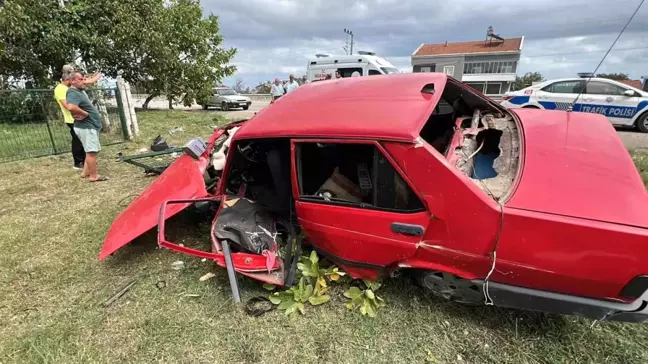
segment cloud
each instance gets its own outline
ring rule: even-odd
[[[482,0],[463,0],[439,2],[426,0],[250,0],[243,2],[236,0],[201,0],[205,12],[218,15],[226,46],[235,47],[239,50],[233,62],[240,70],[232,79],[240,76],[249,87],[276,76],[283,77],[290,73],[304,74],[308,58],[318,53],[343,54],[345,39],[344,28],[351,28],[355,35],[354,50],[371,50],[386,58],[402,71],[411,71],[410,54],[422,43],[435,43],[484,39],[487,26],[492,25],[497,33],[505,37],[526,36],[519,72],[539,71],[549,78],[572,76],[579,72],[593,71],[641,0],[544,0],[503,0],[496,2],[486,2]],[[601,72],[625,72],[636,78],[648,72],[643,68],[648,50],[644,40],[648,37],[648,26],[644,21],[648,16],[648,5],[644,5],[599,70]]]

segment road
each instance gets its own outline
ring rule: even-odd
[[[246,111],[237,109],[225,112],[212,108],[205,112],[213,113],[221,115],[231,119],[239,119],[253,116],[257,112],[261,110],[269,104],[269,102],[265,100],[254,100],[249,110]],[[641,133],[629,130],[619,130],[618,132],[625,146],[629,149],[642,149],[648,151],[648,134]],[[166,100],[155,100],[150,103],[150,108],[159,108],[164,109],[168,107]],[[185,109],[200,110],[201,108],[198,104],[191,107],[173,106],[177,109]]]

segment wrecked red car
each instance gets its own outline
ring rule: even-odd
[[[300,244],[307,244],[356,278],[373,279],[400,271],[413,273],[420,284],[440,296],[456,301],[632,322],[648,321],[648,195],[633,162],[613,127],[601,115],[526,109],[507,110],[461,82],[438,72],[341,79],[308,84],[287,95],[249,119],[217,129],[206,143],[197,142],[162,173],[114,222],[99,257],[103,259],[157,225],[159,245],[177,252],[210,259],[224,267],[223,240],[232,246],[232,262],[235,272],[278,285],[291,285]],[[190,206],[212,212],[211,251],[204,251],[166,241],[165,220]]]

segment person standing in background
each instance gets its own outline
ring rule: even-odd
[[[290,74],[286,89],[286,94],[287,94],[295,90],[299,85],[295,78],[293,74]]]
[[[84,90],[86,86],[86,81],[80,72],[74,72],[70,82],[71,86],[67,92],[67,102],[68,108],[75,120],[74,125],[74,131],[82,142],[86,155],[84,168],[81,177],[86,179],[86,176],[90,182],[105,181],[109,179],[97,173],[97,156],[101,149],[99,135],[102,125],[100,113],[90,100]]]
[[[279,99],[284,93],[284,89],[280,82],[278,78],[275,78],[274,82],[271,88],[271,103]]]
[[[62,70],[61,82],[54,88],[54,96],[60,108],[63,115],[64,121],[68,128],[69,128],[71,137],[72,137],[71,148],[73,159],[73,168],[78,170],[83,169],[85,160],[85,152],[82,144],[74,130],[74,119],[67,107],[66,95],[69,87],[74,69],[69,65],[65,65]]]

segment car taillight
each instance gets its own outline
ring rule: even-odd
[[[502,96],[502,98],[505,102],[506,101],[512,98],[513,97],[509,95],[506,95]]]

